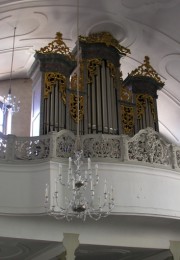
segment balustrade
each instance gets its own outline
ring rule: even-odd
[[[161,137],[159,133],[150,128],[145,128],[147,129],[140,130],[135,136],[131,137],[124,135],[93,134],[82,135],[81,138],[84,155],[85,158],[90,157],[95,160],[101,161],[105,160],[111,162],[123,162],[130,163],[130,162],[157,167],[164,167],[171,169],[180,170],[180,147],[168,143]],[[0,134],[0,162],[14,162],[39,161],[63,159],[73,156],[75,141],[75,136],[70,130],[61,130],[63,131],[49,133],[48,135],[44,135],[33,137],[19,137],[12,135],[7,135]]]

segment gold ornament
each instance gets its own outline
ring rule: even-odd
[[[118,41],[108,32],[102,32],[98,33],[90,34],[90,35],[86,37],[87,36],[79,36],[80,41],[88,43],[103,43],[107,45],[105,46],[111,46],[115,48],[121,53],[124,55],[128,54],[129,53],[130,55],[130,50],[120,45]]]
[[[145,56],[144,63],[130,73],[130,76],[144,76],[149,77],[153,79],[159,83],[164,85],[164,82],[162,82],[160,76],[158,74],[153,68],[150,64],[150,58],[147,56]]]

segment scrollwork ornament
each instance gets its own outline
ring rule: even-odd
[[[122,85],[120,89],[120,100],[128,102],[132,102],[132,88],[128,87],[129,86]]]
[[[97,72],[98,67],[102,65],[102,60],[100,59],[89,59],[87,63],[88,75],[88,82],[89,84],[93,83],[93,78],[96,74],[97,76],[98,70]]]
[[[142,119],[141,118],[145,112],[147,103],[149,104],[151,111],[152,116],[155,122],[156,118],[155,113],[155,107],[153,97],[147,94],[139,94],[137,95],[136,96],[136,101],[137,111],[137,115],[138,119]]]
[[[84,65],[82,61],[80,63],[80,74],[79,81],[79,85],[78,87],[79,91],[83,91],[84,89],[84,83],[83,85],[84,80],[83,73],[84,69]],[[74,73],[71,77],[71,89],[73,90],[77,90],[77,73]]]
[[[143,115],[145,111],[146,107],[146,93],[145,95],[141,94],[140,94],[136,96],[136,100],[137,114],[138,119],[142,119],[141,118]]]
[[[74,151],[75,144],[75,140],[70,136],[66,135],[62,135],[58,137],[57,136],[56,145],[56,156],[59,157],[64,158],[68,158],[72,156]]]
[[[133,134],[134,126],[134,109],[133,107],[121,105],[121,112],[122,122],[123,130],[124,134],[131,135]]]
[[[176,154],[177,164],[180,169],[180,150],[178,150],[177,152],[176,150]]]
[[[108,32],[102,32],[98,33],[90,34],[90,35],[86,37],[87,36],[79,36],[80,41],[88,43],[103,43],[107,45],[105,46],[111,46],[117,49],[121,54],[125,55],[129,53],[130,55],[130,50],[127,48],[126,48],[119,44],[119,42]]]
[[[22,138],[18,139],[17,138],[15,145],[15,155],[16,159],[21,160],[31,160],[44,159],[49,157],[50,151],[50,138],[40,139],[36,139],[32,138],[28,140],[26,140]]]
[[[107,66],[109,69],[111,77],[114,79],[116,75],[116,69],[113,63],[109,62],[107,62]]]
[[[142,76],[149,77],[153,79],[162,85],[164,85],[164,81],[163,83],[159,75],[158,74],[150,64],[150,58],[147,56],[145,56],[144,63],[130,73],[130,76]]]
[[[119,158],[121,157],[121,153],[120,140],[118,139],[112,138],[106,137],[108,138],[99,137],[101,138],[93,137],[89,137],[91,138],[86,138],[83,143],[84,152],[84,156],[94,158],[92,157],[99,158],[115,158],[113,159]]]
[[[58,32],[57,31],[55,39],[46,46],[41,48],[37,53],[48,54],[54,53],[59,54],[65,55],[66,56],[70,59],[73,59],[74,61],[74,58],[70,51],[69,47],[67,47],[67,46],[64,42],[62,38],[62,33]]]
[[[142,161],[152,163],[150,164],[157,163],[155,164],[169,165],[171,164],[170,159],[170,145],[164,142],[159,136],[157,132],[155,132],[152,128],[148,128],[144,130],[142,130],[128,141],[128,149],[129,159],[132,160]]]
[[[7,139],[2,137],[0,137],[0,159],[5,159],[6,158],[7,148]]]
[[[66,77],[60,73],[52,72],[46,72],[45,75],[45,83],[44,94],[44,98],[48,98],[49,93],[53,92],[52,91],[53,86],[55,85],[58,80],[59,84],[59,91],[61,94],[62,99],[64,104],[66,104]]]
[[[71,93],[70,96],[70,114],[74,121],[77,123],[83,119],[84,113],[84,98],[83,96],[79,96],[79,97],[75,94]],[[78,109],[78,104],[79,106],[79,110]],[[78,111],[79,112],[79,116],[78,113]]]

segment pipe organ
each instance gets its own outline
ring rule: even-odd
[[[122,125],[123,133],[130,135],[133,135],[142,129],[149,127],[153,128],[155,131],[159,131],[158,122],[157,105],[156,101],[157,97],[157,90],[161,90],[164,84],[161,80],[159,76],[150,64],[149,57],[145,56],[144,63],[130,73],[127,78],[123,81],[121,89],[121,95],[120,99],[122,119]]]
[[[79,51],[77,51],[77,47],[71,52],[62,39],[62,34],[57,32],[55,40],[45,47],[36,52],[35,57],[40,66],[39,67],[41,80],[39,86],[41,94],[40,119],[40,130],[39,134],[47,134],[53,131],[59,131],[63,129],[67,129],[76,133],[78,123],[80,134],[95,134],[99,133],[108,134],[122,134],[133,135],[141,129],[149,126],[158,131],[157,104],[156,106],[157,90],[162,88],[163,84],[158,76],[149,63],[148,57],[145,57],[145,63],[129,74],[123,82],[120,64],[120,58],[130,53],[130,50],[120,45],[118,41],[108,32],[103,32],[89,35],[88,37],[79,36]],[[78,54],[79,65],[76,63]],[[79,94],[77,96],[77,89]]]
[[[103,32],[104,33],[92,34],[88,37],[79,36],[81,53],[81,57],[83,65],[83,82],[85,90],[86,95],[85,97],[86,111],[84,119],[85,123],[85,132],[90,134],[91,133],[119,134],[120,130],[120,126],[118,114],[118,96],[120,84],[120,58],[130,52],[129,50],[119,45],[118,41],[113,38],[111,34]]]

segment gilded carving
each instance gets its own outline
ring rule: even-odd
[[[55,53],[58,54],[62,54],[70,58],[70,59],[74,59],[73,55],[70,52],[70,50],[64,42],[62,38],[62,34],[59,32],[57,32],[56,35],[55,39],[46,46],[41,48],[38,52],[37,50],[38,53],[47,54]]]
[[[78,95],[76,94],[71,93],[70,96],[70,114],[75,122],[77,123],[83,119],[84,111],[84,98],[83,96],[79,96],[79,101],[78,99]],[[78,113],[78,103],[79,105],[79,116]]]
[[[92,83],[93,81],[93,76],[97,75],[97,70],[98,66],[101,66],[102,62],[102,60],[98,59],[89,59],[87,64],[88,74],[88,83]]]
[[[145,111],[146,107],[146,97],[147,95],[140,94],[136,96],[136,100],[137,114],[138,119],[140,119],[143,115]]]
[[[107,45],[105,46],[112,46],[118,50],[121,53],[125,55],[129,53],[130,55],[130,50],[120,45],[118,41],[108,32],[102,32],[98,33],[90,34],[88,37],[84,36],[79,36],[80,41],[88,43],[103,43]]]
[[[59,81],[59,91],[62,95],[62,99],[64,104],[66,104],[66,77],[60,73],[50,72],[46,72],[45,75],[45,83],[44,94],[44,98],[48,98],[49,93],[51,93],[53,87],[56,82]]]
[[[134,109],[133,107],[121,105],[121,109],[122,125],[124,134],[131,135],[133,134],[134,124]]]
[[[144,76],[152,78],[158,82],[159,83],[164,85],[164,82],[161,81],[161,79],[158,74],[150,64],[150,60],[148,56],[145,56],[144,63],[136,69],[131,72],[130,75],[131,76]]]
[[[78,84],[79,82],[78,89],[81,91],[85,90],[84,89],[84,83],[83,85],[84,80],[83,76],[84,66],[82,62],[80,62],[80,75],[79,80]],[[73,90],[77,90],[77,73],[74,73],[71,77],[71,89]]]
[[[132,102],[132,91],[130,87],[123,85],[122,85],[120,89],[120,100],[128,102]]]
[[[71,93],[70,96],[70,114],[75,122],[77,123],[83,119],[84,111],[84,97],[81,95],[79,95],[79,102],[78,99],[78,95],[73,93]],[[80,63],[80,74],[78,84],[77,81],[77,73],[74,73],[71,78],[71,90],[76,91],[83,91],[84,89],[83,78],[83,74],[84,66],[82,60]],[[79,116],[78,113],[78,102],[79,104]]]
[[[152,115],[154,120],[156,120],[155,109],[153,97],[147,94],[138,94],[136,97],[137,114],[138,119],[140,119],[143,115],[145,111],[146,107],[146,106],[147,101],[150,107],[151,111],[151,113]]]
[[[115,78],[116,74],[116,69],[113,63],[109,62],[107,62],[107,67],[109,68],[110,74],[112,78]]]

